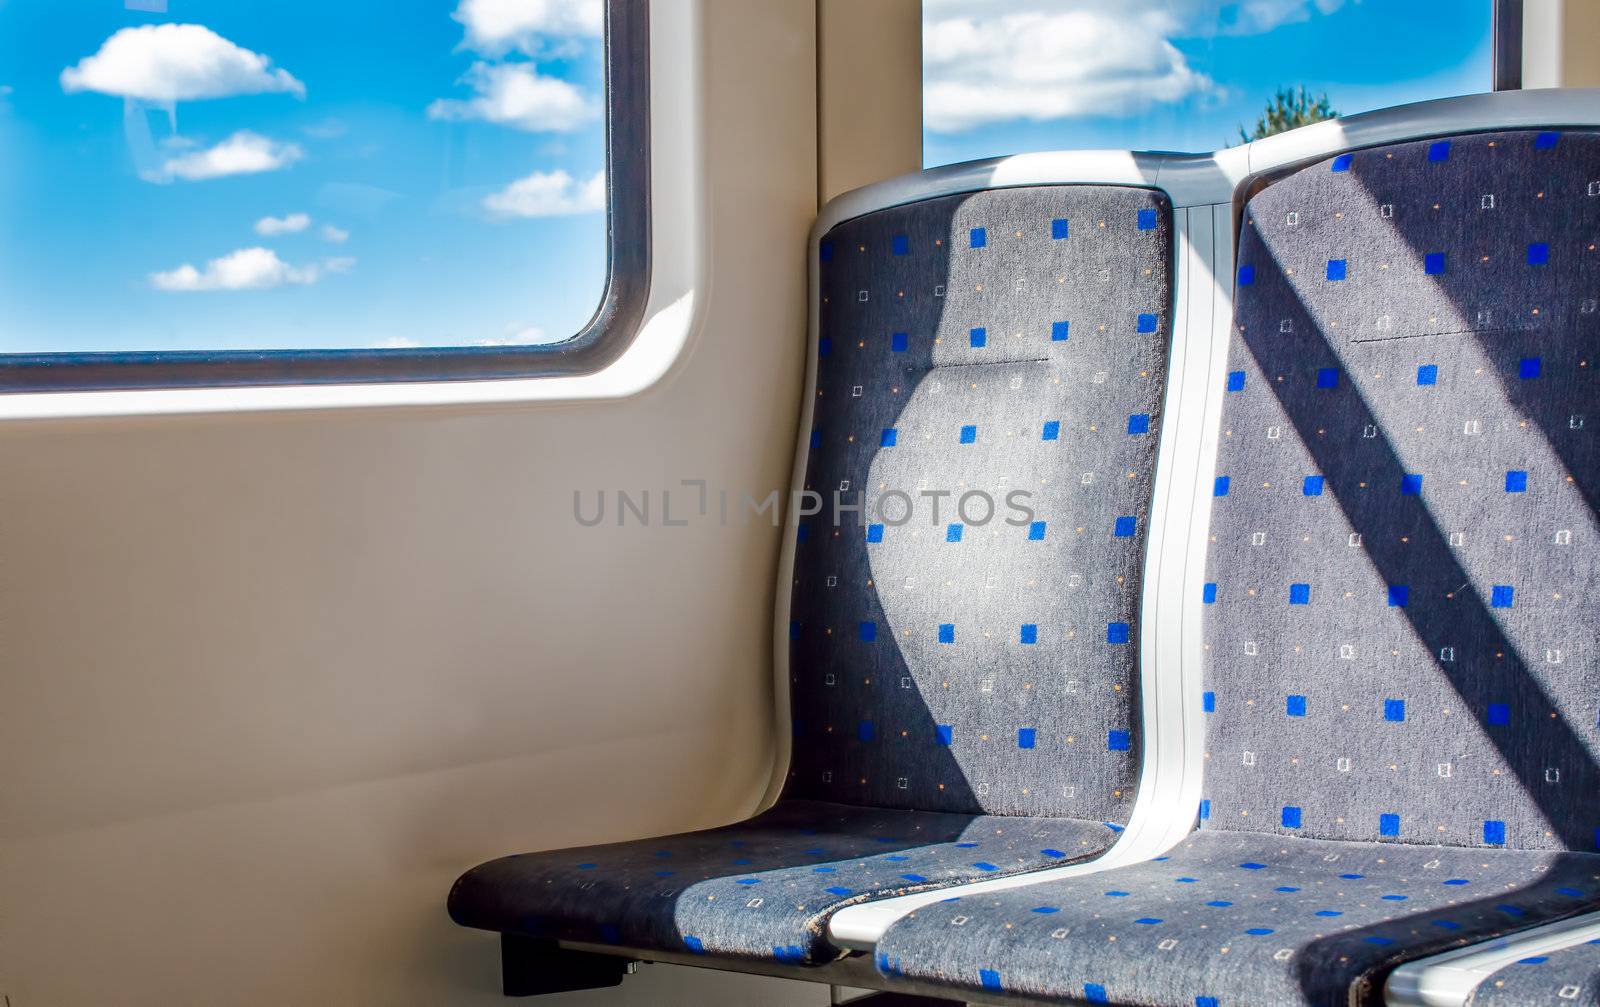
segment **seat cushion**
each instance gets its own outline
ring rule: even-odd
[[[1588,942],[1543,955],[1532,956],[1502,967],[1480,984],[1468,998],[1467,1007],[1595,1007],[1600,1004],[1600,938]]]
[[[683,951],[800,963],[826,962],[841,954],[823,939],[829,914],[854,903],[1057,865],[1093,856],[1109,846],[1119,830],[1108,824],[1069,819],[1008,818],[865,808],[791,799],[750,820],[721,828],[640,841],[509,856],[480,865],[459,878],[449,897],[449,914],[459,924],[495,931],[652,950]]]
[[[970,991],[1009,993],[1050,1001],[1215,1007],[1245,1005],[1381,1003],[1381,984],[1390,969],[1407,960],[1581,912],[1600,904],[1600,855],[1359,843],[1219,831],[1197,833],[1159,861],[926,906],[893,925],[876,947],[880,972]]]

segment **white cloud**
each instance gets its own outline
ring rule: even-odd
[[[296,267],[280,259],[275,252],[263,247],[253,247],[235,251],[225,256],[208,261],[203,270],[186,263],[172,270],[150,274],[149,281],[155,289],[171,292],[229,291],[269,289],[285,285],[308,285],[316,283],[324,274],[346,272],[355,265],[355,259],[328,259],[321,263]]]
[[[529,345],[548,342],[544,330],[537,327],[522,328],[512,327],[504,338],[493,337],[474,340],[466,344],[475,347],[499,347]],[[369,344],[370,349],[402,349],[419,348],[424,344],[412,337],[389,336]],[[457,342],[447,345],[463,345]]]
[[[572,131],[599,116],[599,104],[570,82],[541,74],[529,63],[492,64],[477,61],[460,80],[476,91],[476,96],[467,100],[439,99],[429,105],[429,118],[451,121],[481,120],[531,131]]]
[[[461,0],[452,17],[465,27],[464,47],[497,57],[514,48],[534,56],[539,54],[542,40],[552,38],[598,38],[603,29],[602,0]]]
[[[1172,103],[1217,89],[1211,78],[1191,67],[1171,39],[1258,34],[1340,8],[1346,0],[1238,0],[1218,6],[1215,0],[924,0],[924,123],[932,131],[955,132],[993,123],[1018,120],[1045,121],[1092,115],[1126,116],[1155,104]]]
[[[166,182],[176,178],[195,181],[240,174],[251,174],[277,170],[293,164],[305,155],[297,144],[280,142],[242,129],[215,146],[174,157],[165,161],[160,171],[145,174],[146,181]]]
[[[270,216],[262,218],[255,223],[254,230],[264,236],[272,236],[302,232],[310,225],[311,219],[308,214],[301,212],[295,212],[280,218],[275,218]]]
[[[604,210],[606,202],[606,180],[603,171],[582,182],[560,169],[552,172],[535,172],[513,182],[503,190],[485,197],[481,205],[493,215],[502,218],[518,217],[527,218],[580,214]]]
[[[322,226],[320,233],[323,240],[335,244],[343,244],[349,237],[349,231],[330,224]]]
[[[1169,37],[1202,38],[1220,34],[1239,35],[1265,33],[1283,24],[1305,21],[1316,14],[1329,14],[1345,6],[1346,0],[1177,0],[923,0],[925,20],[928,24],[962,18],[991,21],[1003,15],[1024,13],[1057,14],[1084,12],[1127,18],[1158,16]]]
[[[1123,115],[1158,102],[1173,102],[1213,87],[1210,79],[1190,68],[1182,54],[1163,36],[1171,24],[1160,13],[1130,17],[1086,9],[1061,13],[1024,12],[987,19],[956,17],[926,25],[924,33],[924,113],[927,129],[950,133],[1000,121],[1023,119],[1041,121],[1088,115]]]
[[[490,337],[474,340],[471,345],[485,347],[511,346],[540,344],[548,341],[545,330],[537,326],[525,326],[514,324],[506,327],[506,335],[499,337]]]
[[[67,92],[91,91],[117,96],[165,103],[282,91],[304,97],[305,86],[285,70],[272,67],[270,58],[240,47],[199,24],[168,24],[124,28],[106,39],[97,52],[61,72],[60,83]]]
[[[1224,34],[1248,35],[1264,33],[1284,24],[1302,22],[1310,19],[1314,13],[1329,14],[1341,7],[1345,0],[1242,0],[1224,9],[1220,27]]]
[[[318,188],[315,198],[317,205],[341,215],[375,216],[395,201],[402,198],[402,194],[379,187],[355,182],[328,182]]]
[[[315,139],[328,140],[340,138],[348,131],[348,127],[342,120],[335,118],[329,118],[324,120],[304,126],[302,130],[306,135]]]
[[[513,346],[540,344],[551,341],[545,329],[536,325],[529,325],[520,321],[514,321],[504,326],[502,335],[488,336],[473,340],[470,345],[484,347]]]

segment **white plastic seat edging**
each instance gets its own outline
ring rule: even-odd
[[[1491,941],[1469,946],[1402,966],[1391,974],[1385,985],[1385,1002],[1393,1007],[1460,1007],[1475,989],[1498,969],[1527,957],[1546,954],[1582,944],[1600,937],[1600,913],[1592,913],[1549,924]]]

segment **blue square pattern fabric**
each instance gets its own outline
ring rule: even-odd
[[[1466,1007],[1600,1007],[1600,938],[1570,947],[1526,958],[1504,966],[1487,977],[1469,996]]]
[[[1283,804],[1304,806],[1300,827],[1276,832],[1321,838],[1596,852],[1599,825],[1600,651],[1592,643],[1600,615],[1600,566],[1594,506],[1600,487],[1600,441],[1595,437],[1600,337],[1600,197],[1589,192],[1600,172],[1600,133],[1568,131],[1554,147],[1537,148],[1535,130],[1450,138],[1448,160],[1427,160],[1433,141],[1356,152],[1344,173],[1312,167],[1270,185],[1251,199],[1244,218],[1238,261],[1255,266],[1256,283],[1238,292],[1230,367],[1247,373],[1246,389],[1226,398],[1217,473],[1231,477],[1235,492],[1214,502],[1208,580],[1223,586],[1220,602],[1206,610],[1207,678],[1218,709],[1207,721],[1209,828],[1257,830],[1277,824]],[[1308,471],[1319,472],[1335,507],[1311,506],[1290,488]],[[1351,261],[1348,279],[1334,286],[1305,275],[1332,256]],[[1292,613],[1274,601],[1294,582],[1311,584],[1309,605]],[[1289,722],[1276,713],[1287,693],[1306,695],[1309,716]],[[1314,388],[1314,375],[1328,368],[1345,378],[1331,400]],[[1530,267],[1521,253],[1533,241],[1550,245],[1550,264]],[[1378,831],[1379,811],[1400,816],[1397,836]],[[1531,357],[1544,358],[1539,380],[1520,379]],[[1446,255],[1449,270],[1428,270],[1433,254]]]
[[[1338,1007],[1382,1004],[1382,981],[1397,961],[1485,939],[1516,926],[1528,926],[1569,915],[1600,897],[1600,857],[1544,851],[1483,850],[1309,840],[1206,829],[1157,860],[1087,876],[934,903],[893,924],[874,949],[879,973],[961,990],[982,990],[981,972],[990,972],[988,990],[1033,1001],[1081,1004],[1090,985],[1102,990],[1089,1002],[1187,1007],[1200,1003],[1257,1007],[1298,1004]]]
[[[828,915],[847,904],[1087,859],[1108,848],[1127,819],[1139,775],[1138,598],[1169,349],[1171,208],[1157,192],[1135,188],[1066,186],[1006,189],[927,201],[868,214],[833,228],[822,268],[818,375],[805,487],[824,497],[824,514],[804,519],[795,554],[790,635],[792,752],[785,794],[769,813],[722,830],[494,860],[463,876],[449,902],[455,920],[471,927],[626,946],[813,964],[839,955],[824,937]],[[1107,221],[1058,238],[1056,220]],[[828,516],[835,494],[848,510],[836,527]]]
[[[1224,397],[1204,607],[1206,769],[1198,832],[1166,860],[926,908],[887,931],[879,971],[971,991],[987,969],[991,987],[1046,1001],[1168,1005],[1381,1003],[1382,979],[1401,962],[1600,907],[1600,805],[1597,793],[1600,590],[1594,508],[1600,484],[1595,418],[1600,276],[1600,135],[1564,132],[1559,144],[1535,148],[1533,132],[1501,132],[1357,151],[1286,176],[1252,196],[1244,214],[1229,372],[1244,374]],[[1443,251],[1449,268],[1429,273],[1426,255]],[[1326,264],[1346,262],[1343,280],[1327,282]],[[1548,245],[1548,261],[1529,263],[1530,245]]]
[[[843,803],[956,812],[1126,821],[1138,772],[1138,746],[1107,748],[1112,732],[1137,732],[1138,599],[1170,336],[1170,209],[1161,194],[1139,188],[1049,186],[991,191],[924,201],[846,221],[828,236],[840,251],[822,270],[820,333],[833,339],[834,353],[819,360],[813,424],[825,437],[807,461],[806,489],[866,509],[866,520],[888,523],[882,543],[834,532],[822,516],[796,555],[791,617],[803,627],[790,653],[794,737],[788,796]],[[841,728],[866,718],[880,723],[878,741],[863,745]],[[881,248],[889,233],[909,234],[911,255],[887,258]],[[892,426],[900,434],[894,450],[873,450],[871,432]],[[865,646],[848,629],[861,620],[880,626],[878,640]],[[911,332],[911,351],[891,355],[885,341],[893,331]],[[1059,219],[1090,221],[1063,241],[1052,236]],[[1014,744],[1019,728],[1037,729],[1031,749]],[[1006,496],[1021,489],[1029,514],[1007,506]],[[936,724],[951,726],[951,744],[934,745]],[[987,238],[979,249],[960,239],[980,228]],[[1071,319],[1071,339],[1053,338],[1062,319]],[[938,642],[944,625],[953,625],[953,644]]]
[[[458,879],[448,898],[451,917],[462,925],[523,935],[649,949],[808,963],[833,957],[823,936],[827,916],[839,908],[868,900],[1068,862],[1098,853],[1116,834],[1108,825],[1068,819],[1016,818],[870,808],[791,799],[752,819],[727,827],[652,839],[504,857],[478,866]]]

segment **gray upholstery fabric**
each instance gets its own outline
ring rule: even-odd
[[[1125,821],[1138,775],[1137,619],[1152,478],[1169,347],[1169,210],[1159,193],[1135,188],[1065,186],[999,190],[933,200],[875,213],[837,226],[823,244],[820,362],[807,487],[830,500],[865,493],[866,521],[833,528],[826,514],[810,520],[796,552],[791,659],[794,754],[788,791],[795,796],[895,807]],[[955,509],[962,493],[990,493],[997,510],[988,524],[965,523]],[[1007,509],[1004,498],[1016,490],[1031,493],[1031,519]],[[937,520],[926,492],[946,491]],[[893,526],[907,512],[897,490],[913,500],[910,522]]]
[[[1162,859],[1091,875],[934,904],[891,927],[877,948],[879,971],[975,991],[1051,1001],[1211,1007],[1380,1004],[1382,981],[1397,963],[1571,914],[1600,897],[1600,856],[1536,851],[1478,850],[1301,839],[1215,830],[1199,832]]]
[[[828,914],[846,904],[1090,858],[1109,846],[1131,806],[1138,777],[1138,603],[1170,331],[1171,211],[1160,194],[1136,188],[1066,186],[1002,190],[911,204],[842,223],[824,240],[817,399],[807,481],[826,508],[802,523],[796,548],[791,660],[794,751],[785,797],[768,813],[736,826],[662,839],[502,858],[467,872],[450,895],[451,916],[464,925],[532,935],[808,963],[837,956],[822,936]],[[866,513],[832,521],[833,498],[854,507],[863,493]],[[878,500],[898,489],[913,507],[883,510]],[[979,498],[959,499],[979,490],[995,502],[992,517]]]
[[[1595,1007],[1600,1004],[1600,938],[1579,945],[1523,959],[1503,967],[1492,974],[1472,992],[1467,1002],[1468,1007]]]
[[[1597,716],[1600,711],[1600,566],[1594,508],[1600,473],[1597,366],[1600,212],[1600,134],[1529,132],[1460,137],[1362,151],[1300,171],[1252,197],[1245,212],[1229,388],[1218,472],[1228,491],[1214,500],[1206,631],[1210,700],[1205,827],[1418,843],[1594,850],[1600,825]]]
[[[1373,1002],[1382,975],[1402,961],[1600,905],[1594,855],[1597,833],[1596,719],[1600,696],[1595,495],[1600,483],[1594,417],[1600,283],[1600,136],[1529,131],[1471,136],[1357,151],[1299,171],[1261,190],[1246,204],[1205,593],[1207,752],[1201,831],[1169,860],[924,910],[890,928],[880,970],[968,989],[1001,988],[1057,1000],[1196,1005]],[[1471,885],[1431,884],[1432,870]],[[1443,908],[1460,929],[1434,925]]]
[[[1116,837],[1113,826],[1067,819],[1011,818],[864,808],[791,799],[751,820],[723,828],[647,840],[507,857],[476,867],[459,880],[449,899],[452,917],[463,925],[544,937],[800,963],[830,960],[840,954],[823,939],[827,918],[834,910],[859,902],[1047,867],[1097,854]]]

